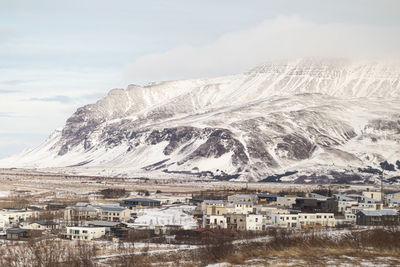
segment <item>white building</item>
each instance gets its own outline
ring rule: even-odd
[[[254,211],[254,209],[253,202],[243,201],[239,201],[237,202],[232,202],[227,210],[228,213],[241,214],[246,214],[253,213]]]
[[[66,235],[67,238],[73,240],[91,240],[100,238],[104,236],[106,231],[106,227],[91,227],[83,226],[81,227],[67,227],[66,230],[67,230]]]
[[[25,229],[40,230],[54,230],[59,229],[59,224],[55,222],[51,221],[35,221],[24,227],[21,227]]]
[[[335,219],[333,213],[300,213],[296,214],[272,214],[273,222],[273,226],[285,228],[289,228],[312,227],[335,227]]]
[[[334,214],[332,213],[299,213],[299,222],[301,226],[317,226],[330,227],[334,227],[335,225],[335,221]]]
[[[338,204],[338,212],[343,213],[349,212],[351,211],[351,207],[358,206],[358,201],[352,198],[342,195],[335,195],[336,200],[337,198]]]
[[[5,209],[1,211],[0,212],[0,222],[3,221],[8,224],[9,223],[25,222],[27,220],[31,218],[37,217],[38,213],[37,211],[31,211],[11,209]]]
[[[249,231],[259,231],[263,230],[263,215],[257,214],[247,214],[246,217],[246,230]]]
[[[292,205],[296,203],[297,196],[285,196],[283,197],[277,197],[277,206],[279,207],[292,208]]]
[[[298,214],[272,214],[272,225],[277,227],[286,228],[299,228],[300,226],[298,218]]]
[[[213,228],[218,228],[223,229],[227,228],[227,220],[226,216],[222,215],[204,215],[203,218],[203,227],[206,228],[206,227]]]

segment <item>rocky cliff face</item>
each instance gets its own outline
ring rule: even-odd
[[[234,175],[243,179],[259,180],[274,174],[293,171],[311,177],[330,169],[341,170],[379,164],[380,160],[391,157],[400,159],[400,67],[388,64],[351,62],[343,60],[316,60],[306,59],[293,62],[270,63],[243,74],[224,77],[155,83],[144,87],[131,85],[126,89],[113,89],[107,96],[95,103],[80,108],[68,119],[64,128],[56,132],[40,147],[0,162],[0,166],[47,167],[59,167],[88,174],[130,176],[147,173],[159,177],[167,173],[223,176]],[[331,174],[327,179],[334,179]]]

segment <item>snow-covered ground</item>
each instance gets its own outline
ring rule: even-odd
[[[147,225],[151,226],[170,225],[181,225],[185,229],[194,229],[198,227],[198,225],[196,221],[190,213],[195,209],[195,206],[185,205],[171,205],[169,206],[164,206],[161,208],[145,209],[137,210],[138,217],[133,225]]]

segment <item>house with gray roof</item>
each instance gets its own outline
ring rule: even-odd
[[[382,209],[380,210],[361,210],[355,215],[357,216],[356,223],[358,225],[372,226],[383,225],[398,225],[400,222],[400,218],[398,210],[392,209]]]

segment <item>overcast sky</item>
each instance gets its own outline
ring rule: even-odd
[[[0,157],[16,153],[25,148],[37,146],[55,129],[63,126],[67,118],[80,106],[94,102],[106,94],[111,88],[125,88],[129,83],[145,84],[151,81],[203,77],[239,73],[269,60],[288,59],[311,56],[348,57],[367,59],[400,58],[400,0],[336,0],[332,1],[308,0],[277,1],[259,0],[192,0],[149,0],[145,1],[59,0],[0,0]]]

